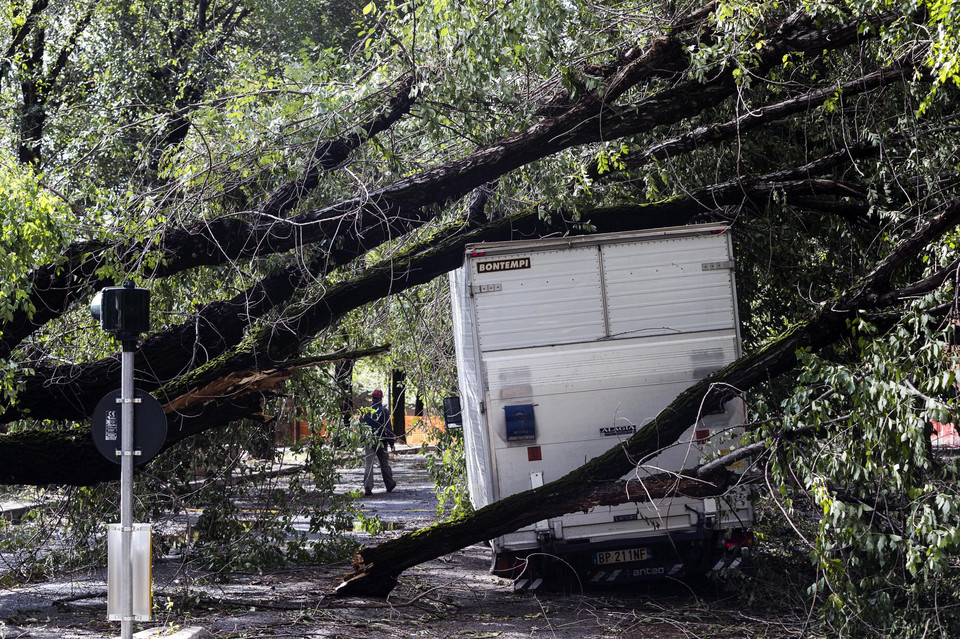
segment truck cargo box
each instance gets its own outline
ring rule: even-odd
[[[700,225],[590,236],[468,245],[464,266],[451,275],[455,339],[470,499],[477,508],[559,478],[633,435],[686,388],[741,356],[731,241],[725,226]],[[492,540],[495,567],[509,573],[531,566],[526,559],[531,553],[559,555],[590,580],[605,582],[681,574],[710,564],[726,538],[743,538],[754,517],[747,494],[734,493],[722,499],[672,498],[641,504],[628,503],[564,515]],[[741,400],[705,407],[700,418],[676,443],[668,443],[652,458],[640,460],[626,478],[691,468],[735,442],[744,419]]]

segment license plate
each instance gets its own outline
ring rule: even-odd
[[[650,553],[648,548],[632,548],[628,549],[595,552],[595,564],[600,565],[629,562],[644,561],[650,559]]]

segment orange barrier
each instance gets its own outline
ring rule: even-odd
[[[422,417],[406,415],[404,425],[406,436],[406,444],[411,445],[420,445],[424,443],[432,444],[436,442],[435,432],[445,430],[444,418],[437,416]],[[294,422],[278,422],[275,427],[275,440],[278,445],[286,445],[312,435],[316,435],[322,438],[326,438],[325,422],[321,424],[318,432],[311,428],[310,422],[305,421],[298,421]]]
[[[435,431],[445,429],[444,421],[442,417],[434,416],[422,417],[406,415],[405,422],[406,443],[409,445],[420,445],[424,443],[432,444],[436,442]]]

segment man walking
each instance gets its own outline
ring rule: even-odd
[[[364,493],[367,497],[372,494],[373,482],[373,470],[374,458],[378,461],[382,477],[388,493],[396,487],[386,447],[389,446],[395,450],[394,435],[391,426],[389,414],[382,404],[383,393],[381,389],[376,389],[371,393],[372,404],[370,408],[363,411],[362,421],[370,427],[373,435],[373,440],[371,446],[365,449],[364,482]]]

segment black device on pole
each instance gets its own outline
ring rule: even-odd
[[[149,331],[149,317],[150,295],[148,289],[136,288],[131,281],[125,281],[121,287],[106,287],[96,294],[90,306],[91,313],[104,331],[112,334],[120,340],[125,354],[136,352],[138,335]],[[143,390],[134,389],[134,420],[139,424],[133,445],[137,451],[136,465],[141,465],[153,458],[159,451],[164,443],[167,431],[166,417],[159,402]],[[119,430],[119,408],[122,403],[121,388],[104,396],[93,412],[92,427],[94,441],[99,451],[109,460],[121,464],[121,457],[116,454],[122,441]],[[129,372],[132,387],[132,367]]]
[[[148,289],[136,288],[131,281],[127,281],[120,287],[106,287],[96,294],[90,306],[91,313],[99,322],[103,330],[114,335],[121,341],[137,340],[138,336],[149,331],[150,295]]]
[[[456,396],[452,397],[443,398],[443,408],[445,423],[448,429],[458,429],[462,428],[462,414],[460,398]]]

